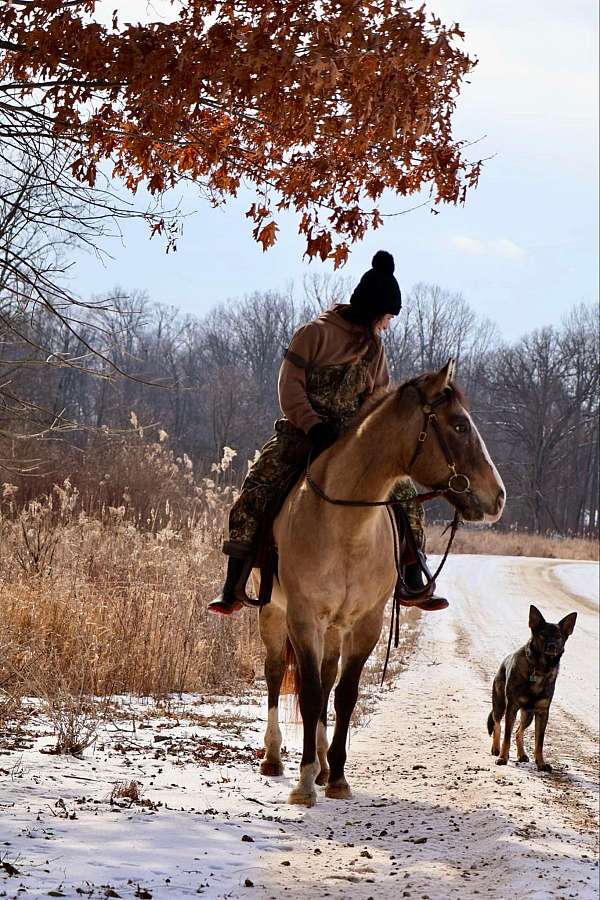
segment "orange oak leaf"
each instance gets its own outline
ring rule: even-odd
[[[276,242],[276,234],[278,227],[274,221],[271,221],[258,232],[257,241],[262,244],[263,251],[265,251]]]

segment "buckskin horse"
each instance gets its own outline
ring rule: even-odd
[[[268,691],[268,718],[261,772],[266,775],[283,775],[278,705],[290,642],[297,662],[299,705],[303,723],[303,748],[299,779],[287,801],[312,807],[316,800],[315,784],[324,785],[326,798],[349,799],[352,795],[344,774],[348,726],[357,698],[361,672],[380,636],[385,606],[398,577],[393,522],[384,505],[395,482],[409,475],[426,488],[444,495],[465,520],[495,522],[500,518],[506,501],[503,483],[453,381],[454,364],[452,359],[441,371],[417,377],[375,399],[367,411],[361,411],[355,424],[330,448],[322,453],[289,494],[274,522],[273,534],[279,553],[279,565],[271,602],[260,610],[260,633],[266,649],[265,674]],[[328,699],[337,676],[341,657],[341,673],[335,692],[335,730],[329,747],[326,732]],[[356,506],[326,501],[334,498],[352,501]]]

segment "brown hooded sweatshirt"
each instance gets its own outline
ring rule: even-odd
[[[312,369],[345,364],[357,361],[367,352],[373,339],[377,342],[378,351],[369,364],[368,377],[368,387],[370,394],[378,387],[385,387],[390,383],[384,347],[379,337],[370,338],[364,328],[346,321],[340,313],[346,306],[338,304],[297,330],[293,336],[280,369],[278,386],[279,400],[283,414],[291,423],[305,432],[322,420],[311,405],[307,393],[307,374]]]

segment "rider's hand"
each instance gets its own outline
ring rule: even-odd
[[[312,458],[315,458],[328,447],[333,444],[339,435],[339,429],[332,423],[321,421],[312,426],[306,434],[311,443],[312,447]]]

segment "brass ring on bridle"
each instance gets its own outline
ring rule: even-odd
[[[459,473],[453,473],[448,482],[448,487],[451,492],[459,494],[466,493],[470,488],[470,479],[466,475]],[[457,483],[463,486],[459,487],[458,488]]]

